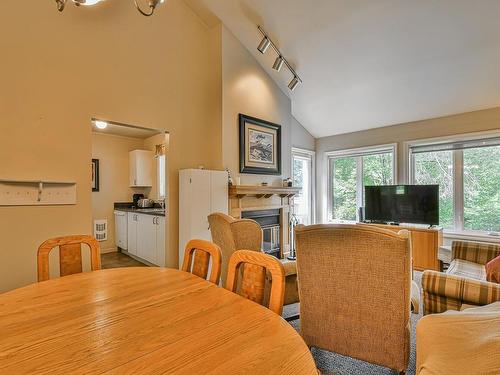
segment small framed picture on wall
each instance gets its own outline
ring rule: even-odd
[[[240,173],[275,175],[281,175],[281,125],[276,124],[241,114],[239,116],[239,129]]]
[[[99,190],[99,159],[92,159],[92,192],[98,192]]]

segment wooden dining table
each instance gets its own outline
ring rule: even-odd
[[[0,295],[0,374],[133,374],[145,373],[168,374],[317,374],[313,358],[302,338],[286,321],[268,309],[188,273],[172,269],[153,268],[118,268],[71,275],[31,285]]]

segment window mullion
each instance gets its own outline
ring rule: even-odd
[[[454,150],[453,153],[453,170],[454,192],[454,217],[455,229],[460,231],[464,231],[464,206],[463,165],[463,150]]]
[[[358,156],[356,159],[356,165],[357,169],[356,178],[357,179],[356,184],[356,191],[357,189],[356,198],[357,206],[356,213],[356,217],[359,222],[361,219],[359,216],[359,208],[363,206],[363,160],[362,156]]]

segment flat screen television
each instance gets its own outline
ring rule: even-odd
[[[390,185],[386,186],[365,186],[365,215],[364,219],[368,221],[379,222],[410,223],[414,223],[432,225],[439,225],[439,185]]]

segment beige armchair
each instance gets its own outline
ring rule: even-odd
[[[296,227],[297,265],[299,281],[301,333],[307,345],[327,350],[390,368],[404,373],[408,366],[410,346],[410,309],[411,271],[411,251],[408,231],[402,231],[398,233],[374,227],[354,225],[314,225]]]
[[[209,223],[213,242],[221,248],[222,252],[222,263],[221,276],[222,284],[225,285],[227,275],[229,259],[236,250],[249,250],[261,252],[263,237],[262,230],[259,224],[253,220],[247,219],[236,219],[222,213],[215,213],[208,216]],[[284,303],[285,305],[299,302],[297,286],[297,279],[296,262],[282,261],[285,271],[285,298]]]

